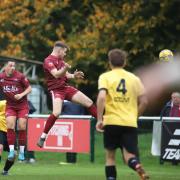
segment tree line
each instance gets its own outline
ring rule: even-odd
[[[75,0],[25,0],[21,1],[17,0],[1,0],[0,5],[0,55],[31,59],[42,61],[50,52],[55,41],[60,40],[64,41],[69,45],[71,49],[68,54],[67,58],[67,62],[71,64],[73,68],[72,71],[76,69],[80,69],[84,71],[86,78],[84,81],[79,81],[77,84],[82,91],[95,98],[97,91],[97,81],[99,74],[107,70],[107,52],[113,48],[122,48],[128,52],[128,62],[127,69],[131,71],[138,67],[157,61],[158,53],[163,49],[168,48],[175,52],[180,49],[179,38],[178,34],[180,29],[179,18],[180,20],[180,1],[172,0],[173,1],[165,0],[161,1],[139,0],[134,1],[128,0]],[[44,77],[41,69],[38,77]]]

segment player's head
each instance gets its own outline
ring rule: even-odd
[[[5,68],[5,73],[9,76],[11,76],[13,73],[15,69],[15,64],[16,66],[15,62],[11,61],[8,61]]]
[[[58,56],[62,58],[66,56],[67,49],[68,51],[69,49],[69,48],[64,42],[60,41],[56,41],[54,45],[53,52]]]
[[[173,55],[172,51],[168,49],[166,49],[162,50],[159,54],[159,58],[161,62],[169,62],[173,60]]]
[[[109,61],[110,65],[112,68],[117,67],[124,67],[126,65],[126,61],[127,53],[124,51],[120,49],[113,49],[109,51],[108,56]]]
[[[178,92],[173,92],[171,96],[172,103],[175,105],[180,105],[180,93]]]

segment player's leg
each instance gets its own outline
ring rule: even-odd
[[[146,173],[142,165],[139,161],[139,158],[136,156],[138,151],[137,143],[138,145],[137,129],[132,127],[124,127],[124,129],[122,139],[122,143],[123,149],[122,147],[123,152],[123,156],[126,164],[135,171],[136,171],[141,178],[143,180],[149,179],[149,177]]]
[[[93,117],[97,118],[97,110],[95,105],[94,105],[92,100],[80,91],[78,91],[72,96],[71,101],[79,104],[85,107],[86,107],[89,112]]]
[[[15,161],[16,152],[15,150],[15,155],[13,159],[9,160],[7,157],[7,159],[4,166],[3,170],[1,174],[4,175],[8,175],[8,173],[10,169],[13,165]],[[5,151],[9,152],[9,148],[7,140],[7,135],[5,132],[4,137],[4,151]]]
[[[16,138],[15,127],[16,120],[16,116],[6,116],[7,130],[7,139],[10,151],[9,152],[8,159],[10,160],[14,159],[15,153],[14,149],[15,145]]]
[[[35,155],[34,151],[26,151],[26,156],[28,156],[28,162],[31,163],[35,163],[36,161],[35,159]]]
[[[3,148],[3,145],[0,141],[0,163],[1,161]]]
[[[56,96],[53,99],[52,97],[53,110],[52,114],[49,116],[46,122],[45,127],[41,136],[37,144],[37,147],[38,145],[41,149],[42,148],[45,140],[49,131],[54,124],[56,120],[59,116],[61,112],[63,100],[60,97]]]
[[[9,151],[8,143],[7,142],[7,133],[3,131],[0,130],[0,161],[1,163],[1,158],[3,150],[5,151]]]
[[[19,118],[18,121],[18,137],[19,153],[18,160],[20,161],[24,161],[25,159],[24,152],[26,144],[26,141],[27,137],[26,139],[27,131],[26,133],[27,121],[27,117],[23,118]]]
[[[114,150],[106,149],[106,160],[105,171],[106,179],[109,180],[116,180],[117,174],[116,170],[115,157],[116,150]]]
[[[149,179],[149,177],[146,173],[141,163],[139,162],[138,157],[135,156],[135,154],[132,154],[128,152],[124,147],[123,149],[123,153],[124,159],[127,165],[135,171],[137,172],[141,179],[141,180],[145,180]]]
[[[117,131],[118,129],[114,126],[106,125],[104,128],[103,140],[105,151],[106,149],[106,158],[105,171],[106,179],[109,180],[116,180],[117,176],[116,166],[115,161],[115,156],[116,150],[118,147],[119,137],[116,135],[118,134]]]
[[[4,132],[0,130],[0,161],[1,163],[1,158],[3,150],[4,140]]]
[[[61,98],[54,98],[53,101],[53,111],[52,113],[47,120],[44,130],[45,136],[44,135],[45,139],[49,131],[54,124],[56,120],[59,116],[61,112],[62,106],[63,101],[62,100]]]
[[[15,155],[14,158],[10,160],[8,159],[6,160],[3,170],[1,174],[5,176],[9,174],[8,173],[10,169],[13,165],[15,161]]]

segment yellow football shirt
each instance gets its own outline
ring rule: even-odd
[[[143,95],[144,93],[144,87],[141,82],[139,78],[132,73],[120,68],[117,68],[102,74],[99,78],[98,85],[98,89],[106,89],[107,91],[105,106],[105,112],[103,118],[103,124],[106,125],[117,125],[124,126],[137,127],[138,105],[138,96]]]
[[[5,116],[6,101],[7,100],[1,100],[0,103],[0,131],[2,131],[7,132],[7,128]]]

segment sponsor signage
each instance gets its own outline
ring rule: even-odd
[[[27,133],[28,145],[28,150],[31,151],[42,151],[63,152],[70,152],[85,153],[89,153],[90,151],[90,119],[57,119],[54,125],[49,132],[43,148],[40,148],[36,145],[41,134],[44,128],[46,122],[46,118],[29,118],[28,121],[28,129]]]
[[[161,148],[161,160],[165,161],[180,162],[180,121],[178,120],[163,120],[162,125],[162,131]]]

